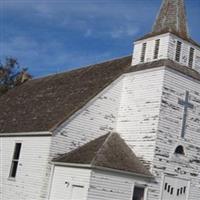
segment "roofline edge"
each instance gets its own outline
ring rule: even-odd
[[[25,132],[11,133],[0,133],[0,137],[11,137],[15,136],[13,137],[22,136],[52,136],[52,132],[48,131],[42,131],[38,132]]]
[[[108,171],[118,173],[134,176],[146,178],[151,179],[155,178],[154,177],[153,175],[145,175],[141,174],[128,171],[124,171],[110,168],[98,166],[96,166],[89,164],[84,164],[72,163],[56,162],[52,161],[51,163],[55,166],[62,166],[71,167],[80,168],[91,169],[95,169],[103,171]]]

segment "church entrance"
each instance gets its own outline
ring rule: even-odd
[[[162,200],[187,200],[189,189],[189,181],[177,178],[171,177],[166,176],[164,179],[163,187],[162,191]]]

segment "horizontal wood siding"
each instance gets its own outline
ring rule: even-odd
[[[48,199],[53,200],[66,200],[70,199],[71,192],[73,185],[82,186],[83,186],[84,194],[80,200],[86,200],[87,198],[89,185],[90,181],[91,171],[90,169],[85,169],[68,167],[60,166],[55,166],[52,182],[51,187],[50,198]]]
[[[155,37],[149,38],[145,40],[136,42],[134,46],[134,50],[133,54],[132,65],[136,65],[142,62],[140,60],[141,56],[142,48],[143,43],[147,43],[146,49],[145,58],[144,62],[151,62],[155,60],[162,59],[167,59],[168,57],[168,53],[169,39],[169,35],[165,35],[160,35]],[[155,41],[158,39],[160,39],[160,43],[159,47],[158,58],[156,59],[154,59],[155,43]]]
[[[157,176],[157,180],[158,184],[157,189],[155,187],[155,200],[160,200],[161,187],[163,179],[162,178],[164,174],[166,174],[181,178],[186,179],[190,182],[190,191],[189,200],[196,200],[200,199],[200,83],[175,72],[176,71],[166,70],[165,73],[164,83],[162,95],[162,100],[156,144],[155,153],[152,171]],[[183,113],[183,107],[178,104],[178,99],[184,99],[186,91],[189,91],[190,95],[190,101],[194,106],[194,108],[188,110],[188,114],[186,126],[186,134],[184,139],[180,137],[181,133]],[[174,149],[179,145],[183,145],[185,152],[185,156],[174,156]]]
[[[2,200],[11,200],[15,199],[26,200],[30,200],[32,199],[37,200],[42,199],[42,194],[47,191],[43,191],[43,185],[45,182],[47,166],[48,166],[48,160],[50,145],[51,137],[47,136],[43,137],[33,137],[31,136],[27,137],[23,137],[18,136],[18,137],[0,137],[1,146],[0,151],[1,158],[0,169],[1,175],[0,180],[1,192],[0,196]],[[21,150],[17,172],[16,179],[10,179],[9,175],[15,144],[17,142],[22,142]]]
[[[119,173],[105,172],[98,170],[93,170],[91,176],[90,186],[88,196],[88,200],[132,200],[133,191],[134,185],[143,185],[147,187],[148,189],[147,183],[145,180],[139,179],[136,177],[124,175]]]
[[[159,115],[160,106],[162,90],[162,86],[164,71],[161,67],[161,69],[148,70],[140,72],[127,74],[123,81],[124,81],[122,95],[119,112],[117,126],[117,130],[125,140],[130,147],[131,147],[135,154],[143,160],[145,164],[150,165],[153,160],[154,151],[155,147],[155,142],[157,130]]]
[[[52,137],[52,140],[50,154],[51,159],[56,157],[61,154],[69,152],[86,143],[94,139],[111,131],[115,131],[116,123],[116,119],[118,115],[118,111],[121,97],[121,93],[123,81],[120,78],[106,88],[79,111],[76,113],[68,120],[59,127],[54,133]],[[48,173],[47,171],[49,177],[52,169],[49,168]],[[48,186],[46,183],[46,189]]]
[[[200,48],[197,47],[190,43],[186,41],[181,39],[181,38],[174,36],[176,35],[171,35],[169,38],[169,45],[168,54],[168,58],[172,60],[175,60],[176,51],[176,47],[177,41],[180,41],[182,44],[180,58],[180,64],[185,66],[189,66],[189,59],[190,49],[191,47],[195,49],[194,53],[194,57],[193,64],[192,68],[200,72]]]
[[[141,58],[142,48],[143,44],[146,43],[146,47],[144,63],[149,62],[151,62],[155,60],[164,59],[169,59],[175,61],[175,60],[177,41],[179,41],[182,43],[181,48],[180,60],[180,64],[185,66],[189,66],[189,59],[190,49],[191,47],[195,49],[194,53],[194,57],[193,64],[192,68],[200,72],[200,48],[176,36],[172,34],[162,34],[164,35],[160,35],[153,37],[147,38],[147,39],[136,42],[134,48],[132,63],[132,65],[136,65],[141,63],[140,58]],[[160,43],[159,47],[158,58],[154,60],[155,42],[158,39],[160,39]]]
[[[52,140],[51,155],[54,157],[60,154],[68,152],[88,142],[89,141],[107,133],[115,130],[116,122],[117,115],[121,97],[122,84],[122,80],[120,79],[113,84],[107,88],[101,93],[98,95],[91,101],[81,110],[77,113],[69,120],[65,123],[61,125],[61,126],[54,134]]]

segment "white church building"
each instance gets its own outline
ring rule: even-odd
[[[200,45],[191,39],[188,32],[184,0],[163,0],[159,14],[151,32],[135,42],[133,55],[67,72],[31,80],[0,97],[0,200],[7,200],[200,200]]]

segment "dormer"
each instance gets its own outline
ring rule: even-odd
[[[163,0],[163,3],[161,7],[160,12],[153,27],[153,29],[151,33],[137,40],[134,44],[134,51],[133,56],[132,65],[135,65],[154,61],[162,59],[167,59],[172,60],[180,64],[194,69],[200,72],[200,45],[193,41],[188,35],[187,23],[184,2],[184,0]]]

